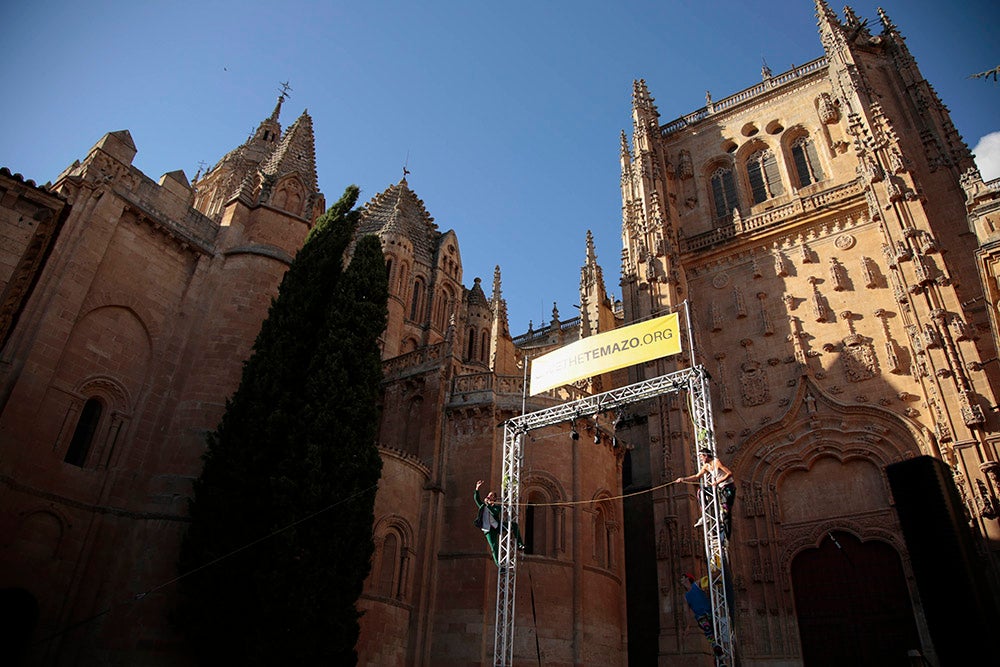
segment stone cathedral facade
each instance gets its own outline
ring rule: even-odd
[[[739,482],[729,554],[733,592],[731,602],[739,654],[747,664],[790,664],[838,655],[842,664],[896,664],[913,649],[933,659],[934,650],[884,468],[892,463],[925,454],[943,460],[952,471],[985,562],[997,563],[997,388],[995,239],[997,187],[984,185],[943,104],[918,69],[897,26],[879,9],[877,33],[847,8],[841,21],[821,0],[816,5],[823,56],[779,75],[764,69],[760,83],[665,123],[643,81],[634,83],[631,142],[622,134],[622,288],[626,322],[691,304],[696,354],[629,370],[630,382],[698,362],[712,374],[717,448]],[[670,487],[653,495],[647,510],[634,516],[653,519],[655,542],[644,555],[654,563],[643,579],[659,596],[644,607],[658,618],[658,643],[639,650],[662,657],[691,642],[678,615],[686,613],[675,581],[701,549],[701,532],[691,529],[698,512],[690,489]],[[667,398],[649,409],[642,449],[630,452],[630,489],[655,488],[693,469],[684,403]],[[826,624],[834,607],[850,615],[851,639]],[[626,516],[627,537],[648,530]],[[844,569],[845,555],[858,569]]]
[[[326,203],[317,185],[312,118],[304,113],[285,130],[279,121],[283,97],[252,136],[191,182],[178,170],[153,181],[130,164],[138,151],[127,130],[110,132],[46,187],[0,169],[0,212],[4,230],[0,434],[0,612],[7,623],[3,655],[24,654],[26,664],[191,664],[185,646],[167,619],[174,605],[177,551],[187,520],[187,500],[200,469],[206,434],[216,427],[280,280]],[[617,323],[589,234],[580,281],[585,317],[563,322],[554,308],[551,324],[513,340],[509,331],[498,266],[487,297],[478,276],[466,287],[456,232],[440,230],[405,178],[366,202],[358,234],[378,234],[384,245],[390,278],[389,319],[381,343],[385,365],[379,445],[385,459],[373,530],[377,549],[360,607],[365,613],[358,651],[362,665],[477,664],[491,656],[496,571],[482,533],[472,525],[474,485],[481,477],[497,489],[502,421],[524,410],[523,355],[540,353]],[[536,627],[539,645],[556,660],[615,664],[624,661],[626,620],[621,506],[609,501],[569,511],[559,503],[582,497],[600,501],[620,495],[622,450],[607,442],[576,450],[568,427],[538,438],[560,444],[538,449],[527,458],[524,496],[538,504],[522,520],[530,551],[522,571],[532,573],[543,619]],[[591,390],[596,380],[531,400],[530,410]]]
[[[1000,186],[982,182],[967,148],[889,17],[880,12],[877,32],[847,9],[842,19],[816,0],[822,57],[785,73],[763,72],[760,83],[666,123],[643,81],[632,86],[632,138],[622,135],[621,303],[610,300],[591,234],[581,229],[580,315],[511,335],[498,266],[486,291],[481,278],[465,279],[457,233],[441,230],[405,177],[366,202],[358,234],[378,234],[387,258],[390,292],[379,443],[384,463],[373,528],[376,549],[363,596],[359,661],[365,665],[474,665],[492,662],[496,572],[481,532],[472,525],[476,479],[499,489],[504,419],[699,363],[711,373],[718,451],[739,482],[729,557],[732,615],[741,665],[800,665],[816,654],[896,660],[913,650],[933,659],[936,649],[884,468],[925,454],[948,464],[987,571],[996,574],[998,383],[996,307],[1000,301]],[[0,609],[16,631],[4,636],[29,664],[191,665],[183,641],[170,627],[176,555],[207,432],[216,426],[281,277],[326,203],[318,187],[312,120],[305,112],[286,129],[279,124],[283,98],[250,138],[191,181],[179,170],[153,181],[130,164],[137,150],[127,130],[108,133],[49,186],[0,169],[0,345]],[[684,396],[669,396],[614,415],[592,415],[532,433],[526,441],[519,522],[528,549],[518,563],[516,663],[552,665],[709,665],[708,643],[692,627],[677,580],[682,572],[706,573],[693,489],[665,485],[694,467]],[[526,360],[575,340],[690,305],[696,350],[525,399]]]

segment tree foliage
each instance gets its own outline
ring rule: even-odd
[[[1000,75],[1000,65],[991,69],[981,72],[972,74],[969,78],[980,78],[986,80],[992,79],[995,84],[998,80],[998,75]]]
[[[228,402],[220,426],[209,436],[203,472],[196,482],[189,530],[183,542],[179,564],[182,598],[174,617],[204,664],[355,664],[359,614],[355,605],[370,567],[374,497],[382,466],[375,444],[378,419],[377,402],[381,372],[378,339],[386,325],[387,277],[380,241],[371,236],[358,239],[349,265],[342,265],[358,221],[357,186],[352,186],[319,220],[284,277],[244,368],[240,386]]]

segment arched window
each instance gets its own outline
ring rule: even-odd
[[[613,563],[613,552],[612,523],[607,515],[606,502],[597,505],[593,521],[594,559],[598,566],[608,569],[612,569]]]
[[[746,163],[747,173],[752,192],[753,202],[757,204],[783,193],[783,187],[781,183],[777,162],[772,151],[768,149],[763,149],[751,154]]]
[[[551,480],[536,480],[528,481],[525,490],[527,501],[524,517],[524,522],[520,527],[527,554],[556,558],[565,550],[564,529],[564,508],[557,502],[563,497],[561,492]]]
[[[397,566],[399,562],[399,541],[397,535],[390,531],[385,536],[382,545],[376,590],[377,594],[385,597],[394,598],[397,592]]]
[[[400,295],[401,300],[405,299],[405,286],[407,283],[409,266],[405,261],[401,261],[398,266],[396,286],[397,291],[396,293]]]
[[[437,295],[437,302],[435,308],[435,324],[442,332],[447,326],[451,308],[453,301],[453,292],[449,286],[445,285]]]
[[[423,317],[424,302],[425,296],[424,286],[422,278],[418,277],[414,282],[410,316],[410,320],[417,322],[422,321]]]
[[[424,421],[422,417],[423,396],[415,395],[407,400],[406,419],[401,435],[402,439],[398,446],[399,449],[415,456],[419,456]]]
[[[84,405],[71,441],[64,458],[65,462],[79,467],[83,467],[89,453],[104,408],[98,398],[89,398]]]
[[[434,297],[432,308],[432,321],[434,326],[439,329],[444,329],[443,320],[445,307],[444,304],[445,299],[443,295],[443,290],[439,290]]]
[[[738,206],[735,182],[732,170],[727,167],[723,166],[716,169],[710,177],[716,219],[727,219]]]
[[[470,327],[467,332],[467,337],[466,360],[470,361],[474,360],[474,356],[476,337],[476,328]]]
[[[480,339],[480,347],[479,351],[480,361],[484,363],[488,363],[488,356],[490,348],[489,339],[489,332],[485,329],[481,332]]]
[[[815,145],[808,136],[804,135],[794,140],[791,146],[792,157],[800,187],[804,187],[824,179]]]
[[[406,521],[397,516],[388,516],[376,522],[373,532],[375,551],[372,557],[372,566],[370,575],[365,584],[366,590],[374,595],[395,600],[405,601],[408,595],[409,563],[412,552],[412,530]]]
[[[543,505],[548,499],[539,492],[533,492],[528,495],[528,504],[525,515],[525,528],[522,532],[525,545],[525,551],[530,554],[548,555],[551,548],[549,544],[548,533],[549,528],[548,523],[549,508]]]

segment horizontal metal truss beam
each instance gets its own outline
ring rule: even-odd
[[[506,422],[515,431],[524,432],[568,421],[573,419],[617,409],[633,403],[682,390],[687,390],[691,380],[696,377],[706,377],[702,365],[646,380],[599,394],[513,418]]]

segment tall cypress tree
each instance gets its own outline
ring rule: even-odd
[[[375,237],[360,238],[346,270],[342,262],[358,221],[356,186],[349,187],[340,200],[321,217],[286,274],[244,368],[240,386],[229,402],[218,429],[209,436],[204,469],[196,484],[191,509],[192,522],[180,553],[182,600],[174,617],[205,664],[355,664],[358,617],[355,604],[371,565],[374,496],[382,465],[375,444],[378,419],[377,399],[382,374],[378,339],[386,325],[387,279],[381,245]]]

